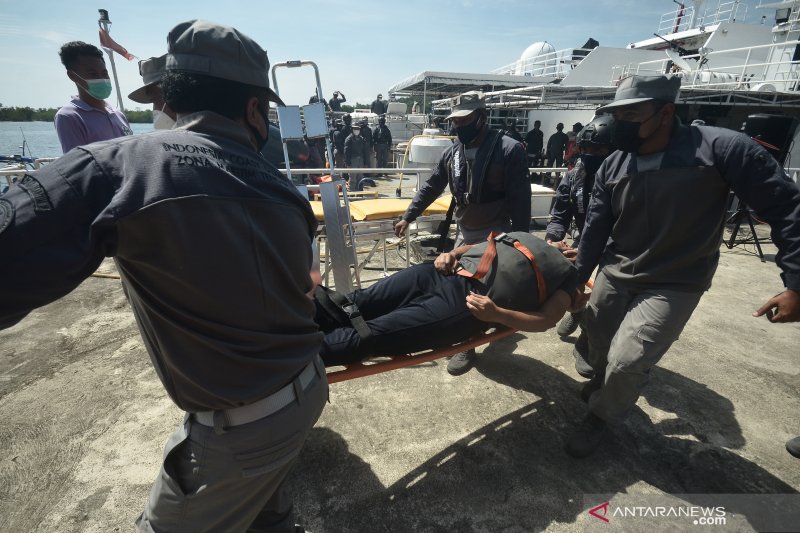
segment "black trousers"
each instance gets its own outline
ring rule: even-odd
[[[357,361],[372,355],[397,355],[444,347],[463,341],[488,329],[490,325],[475,318],[466,307],[465,298],[470,291],[485,294],[486,288],[482,283],[459,276],[441,274],[430,264],[419,264],[403,270],[365,289],[356,290],[349,297],[358,307],[373,334],[367,339],[362,339],[352,327],[340,327],[327,330],[320,355],[327,366]]]

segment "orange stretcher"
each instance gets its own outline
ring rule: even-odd
[[[418,353],[393,356],[380,356],[344,365],[335,365],[333,370],[328,371],[327,376],[329,384],[346,381],[420,364],[456,354],[486,344],[500,340],[517,332],[517,330],[503,327],[478,335],[467,340],[449,347],[431,350]],[[589,280],[586,285],[590,290],[593,286],[593,281]],[[341,366],[345,368],[335,370]]]
[[[517,332],[513,329],[503,328],[476,336],[461,343],[449,347],[412,354],[393,356],[381,356],[345,365],[343,369],[327,371],[328,383],[336,383],[420,364],[456,354],[488,343],[497,341]]]

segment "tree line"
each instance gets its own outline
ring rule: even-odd
[[[0,103],[0,121],[9,121],[22,122],[41,121],[52,122],[56,113],[59,108],[42,108],[20,107],[5,107]],[[124,112],[130,123],[152,123],[152,110],[128,110]]]

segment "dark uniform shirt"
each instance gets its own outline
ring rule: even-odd
[[[375,145],[392,145],[392,138],[391,133],[388,127],[384,124],[385,125],[380,125],[373,130],[372,139]]]
[[[14,281],[3,286],[0,302],[0,327],[8,327],[36,308],[66,295],[94,272],[105,256],[114,257],[145,345],[161,381],[176,405],[190,412],[227,409],[257,401],[287,385],[317,354],[323,339],[313,319],[314,305],[306,295],[310,289],[311,245],[316,223],[309,205],[292,184],[253,149],[247,130],[237,123],[209,111],[182,117],[175,129],[87,145],[75,149],[12,186],[0,201],[0,279]]]
[[[449,186],[457,201],[456,218],[463,228],[470,231],[476,231],[494,224],[498,217],[502,219],[503,231],[529,231],[531,214],[531,191],[525,152],[522,144],[496,131],[490,130],[478,149],[473,162],[469,163],[464,155],[463,145],[458,141],[444,151],[430,178],[418,192],[403,217],[407,221],[413,221]],[[498,136],[497,142],[492,141]]]
[[[532,154],[540,154],[543,148],[543,132],[539,129],[531,129],[526,135],[524,139],[527,147],[527,153]]]
[[[576,166],[564,175],[557,189],[555,202],[551,211],[551,219],[547,226],[545,239],[556,241],[562,241],[565,237],[573,220],[574,220],[579,234],[574,238],[578,242],[585,225],[586,211],[589,201],[594,180],[594,176],[588,176],[582,162],[578,160]]]
[[[334,95],[334,96],[328,103],[330,110],[336,112],[341,112],[341,104],[347,100],[343,97],[339,98],[338,95]]]
[[[386,113],[386,104],[382,101],[377,99],[371,103],[371,112],[376,114],[381,115]]]
[[[566,133],[558,131],[549,137],[547,147],[547,158],[553,160],[563,157],[564,152],[568,141],[568,137]]]
[[[365,164],[368,160],[368,146],[366,141],[360,134],[358,135],[351,133],[344,142],[344,156],[346,165],[351,165],[353,158],[361,158],[361,164]]]
[[[776,258],[786,288],[800,290],[800,188],[788,179],[776,160],[763,148],[743,134],[722,128],[685,126],[676,119],[671,139],[661,159],[660,169],[637,171],[637,158],[628,153],[617,151],[607,158],[597,172],[577,259],[580,282],[586,282],[598,263],[609,278],[629,283],[691,291],[707,290],[717,266],[728,196],[731,189],[770,226],[772,239],[780,249]]]

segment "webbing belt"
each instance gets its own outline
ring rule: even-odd
[[[494,232],[491,232],[487,240],[487,247],[474,273],[472,273],[463,268],[457,269],[456,274],[461,276],[478,280],[482,279],[488,272],[497,255],[496,242],[501,241],[512,246],[527,258],[533,269],[536,277],[538,291],[539,303],[541,306],[547,298],[547,289],[544,277],[537,263],[535,256],[531,250],[530,250],[519,241],[510,237],[505,232],[498,235]]]
[[[246,424],[267,417],[282,409],[294,401],[301,403],[304,391],[313,382],[315,378],[325,376],[324,366],[319,356],[315,356],[312,362],[308,363],[293,381],[271,395],[247,405],[226,410],[197,412],[192,415],[199,424],[214,428],[217,433],[221,434],[227,428]]]

